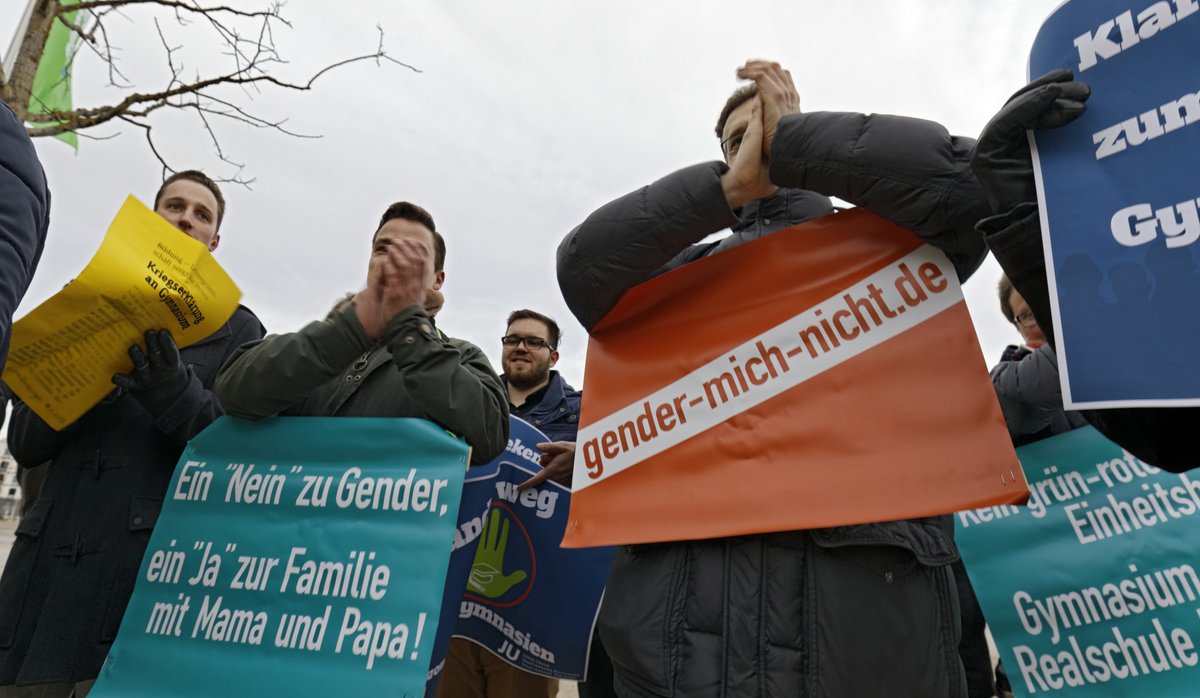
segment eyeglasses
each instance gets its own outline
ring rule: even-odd
[[[1031,311],[1028,311],[1014,316],[1014,323],[1020,326],[1029,327],[1036,325],[1036,320]]]
[[[722,150],[727,158],[731,159],[736,155],[739,150],[743,140],[745,131],[735,134],[724,140],[720,143]]]
[[[523,342],[528,350],[537,350],[547,346],[552,352],[556,349],[550,344],[548,340],[534,336],[530,336],[524,337],[516,335],[506,335],[501,338],[502,344],[507,347],[516,347]]]

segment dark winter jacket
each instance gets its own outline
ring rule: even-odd
[[[569,385],[557,371],[550,371],[550,380],[540,400],[533,404],[525,404],[513,411],[513,415],[518,417],[535,426],[554,441],[575,441],[577,433],[582,393]]]
[[[957,652],[957,599],[947,565],[958,557],[952,540],[938,518],[621,548],[611,572],[599,627],[616,669],[618,689],[631,696],[853,696],[882,695],[959,696],[965,690]],[[964,279],[982,262],[985,251],[972,225],[988,208],[967,166],[971,140],[952,137],[936,123],[898,117],[816,112],[782,118],[771,154],[771,181],[784,188],[766,200],[730,211],[719,178],[728,168],[720,161],[686,168],[601,207],[566,237],[559,249],[558,277],[567,305],[588,329],[610,310],[626,289],[666,270],[833,211],[828,195],[850,201],[905,227],[945,251]],[[734,234],[716,243],[693,244],[728,226]],[[819,463],[796,464],[798,473]]]
[[[1033,350],[1009,346],[1005,358],[991,370],[992,382],[1014,445],[1019,446],[1080,427],[1087,424],[1082,415],[1074,411],[1064,411],[1056,356],[1053,348],[1047,343]]]
[[[509,425],[507,393],[482,351],[466,341],[444,337],[424,310],[415,306],[401,312],[387,325],[378,343],[369,339],[351,305],[323,321],[314,322],[294,333],[271,336],[242,348],[221,371],[215,389],[229,415],[253,419],[275,415],[385,417],[425,418],[464,438],[472,449],[471,463],[487,463],[506,446]]]
[[[261,338],[265,332],[254,314],[240,307],[229,321],[206,339],[180,350],[181,361],[188,366],[189,382],[179,399],[161,415],[150,415],[136,399],[118,389],[67,429],[58,433],[18,401],[9,428],[8,446],[20,466],[49,468],[40,496],[16,529],[16,538],[0,583],[0,685],[80,681],[95,678],[116,634],[174,468],[187,442],[223,413],[211,389],[220,365],[243,343]]]
[[[49,223],[50,195],[44,173],[24,126],[6,104],[0,101],[0,371],[2,373],[9,348],[12,318],[29,285],[42,253]]]
[[[1119,408],[1099,410],[1080,410],[1083,417],[1109,439],[1127,449],[1141,460],[1172,472],[1182,472],[1200,466],[1200,451],[1196,447],[1195,429],[1200,422],[1200,408]],[[978,228],[1005,273],[1029,306],[1039,326],[1050,341],[1055,341],[1037,203],[1023,203],[1010,211],[978,221]]]
[[[1084,426],[1086,422],[1080,412],[1063,410],[1057,360],[1053,349],[1048,343],[1034,349],[1014,346],[1007,347],[1000,361],[991,371],[993,385],[1014,446],[1021,446]],[[968,692],[971,697],[991,697],[997,694],[993,662],[988,649],[983,612],[965,568],[960,560],[954,566],[962,614],[963,637],[959,647],[968,679]]]

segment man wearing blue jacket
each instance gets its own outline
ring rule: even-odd
[[[572,388],[554,368],[559,358],[558,347],[562,332],[552,318],[532,310],[520,309],[509,314],[505,336],[501,337],[503,373],[501,379],[507,390],[510,414],[522,419],[542,431],[553,442],[538,445],[543,451],[544,470],[519,487],[523,490],[550,479],[569,485],[582,393]],[[438,698],[554,698],[558,691],[558,681],[518,669],[471,641],[456,637],[451,642],[438,691]]]

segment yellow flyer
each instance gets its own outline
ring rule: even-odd
[[[242,294],[203,244],[181,232],[130,195],[114,218],[97,253],[72,282],[13,325],[10,351],[2,380],[37,414],[58,431],[70,425],[113,390],[112,375],[133,370],[127,351],[135,343],[142,345],[146,330],[168,328],[179,348],[196,343],[221,327],[235,311]]]

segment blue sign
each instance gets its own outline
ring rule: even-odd
[[[570,489],[552,481],[521,491],[516,487],[541,470],[537,445],[551,440],[533,426],[513,416],[507,450],[486,466],[471,468],[465,488],[448,580],[461,580],[452,599],[448,587],[443,612],[458,618],[452,634],[477,643],[519,669],[554,678],[581,680],[585,678],[590,641],[614,553],[612,548],[560,549],[570,503]]]
[[[1063,4],[1041,27],[1030,56],[1031,78],[1057,68],[1069,68],[1093,90],[1083,116],[1063,128],[1035,131],[1035,157],[1064,399],[1068,407],[1163,406],[1200,405],[1200,372],[1193,363],[1200,350],[1200,215],[1200,82],[1195,78],[1200,61],[1200,5],[1194,0],[1071,0]]]
[[[226,417],[217,421],[189,443],[177,465],[119,632],[91,695],[95,698],[154,696],[422,696],[427,678],[468,454],[467,445],[426,420],[292,417],[252,423]]]
[[[1200,679],[1200,477],[1168,474],[1146,464],[1087,426],[1016,450],[1030,483],[1031,497],[1028,507],[998,506],[955,514],[956,541],[1016,696],[1154,696],[1158,698],[1196,696]]]

